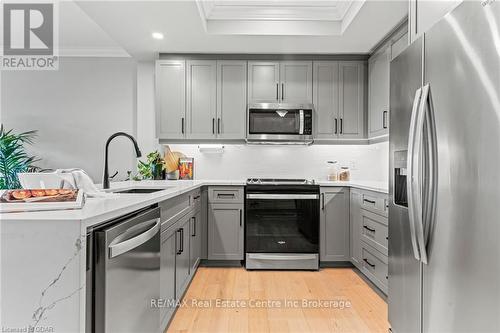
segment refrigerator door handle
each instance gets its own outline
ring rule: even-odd
[[[427,264],[428,260],[427,245],[434,215],[436,192],[436,178],[437,164],[436,160],[437,150],[437,145],[434,121],[434,117],[430,97],[430,87],[428,83],[422,89],[422,96],[418,114],[414,156],[416,157],[418,168],[423,167],[423,170],[417,169],[416,190],[418,190],[416,203],[418,216],[416,225],[417,237],[420,253],[422,263]],[[422,148],[426,148],[425,160],[421,161],[423,150]],[[426,182],[424,185],[421,178],[424,173]],[[425,147],[421,146],[425,139]],[[424,126],[426,127],[425,136],[424,135]]]
[[[410,233],[413,252],[415,259],[420,261],[420,254],[416,234],[415,221],[416,211],[414,193],[413,186],[414,188],[414,160],[413,162],[414,154],[416,123],[419,109],[419,105],[421,97],[422,90],[420,87],[415,94],[412,110],[410,123],[408,144],[407,157],[407,193]]]

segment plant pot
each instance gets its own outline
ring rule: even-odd
[[[163,166],[162,164],[153,164],[152,166],[151,164],[151,169],[152,179],[155,180],[162,180],[164,179]]]

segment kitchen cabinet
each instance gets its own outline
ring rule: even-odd
[[[308,61],[284,61],[280,63],[280,103],[312,103],[312,62]]]
[[[265,102],[272,103],[312,103],[312,62],[308,61],[293,61],[271,62],[252,61],[248,63],[248,99],[249,103],[261,103]]]
[[[176,260],[177,246],[176,241],[177,229],[175,228],[170,228],[161,233],[160,260],[160,299],[168,301],[169,300],[175,300],[176,294],[175,275],[176,277]],[[170,318],[174,313],[175,307],[167,306],[162,306],[160,309],[160,326],[164,327],[167,325]]]
[[[320,226],[320,261],[330,261],[328,262],[338,261],[345,262],[350,261],[349,250],[349,235],[350,231],[349,224],[349,188],[345,187],[326,187],[321,189],[321,203]]]
[[[221,139],[244,139],[246,134],[247,87],[247,61],[217,61],[217,103],[216,136]]]
[[[158,60],[156,64],[155,86],[156,92],[156,134],[158,138],[173,139],[182,139],[185,135],[185,121],[186,107],[185,90],[186,72],[184,60]]]
[[[330,61],[324,62],[314,62],[313,67],[314,76],[313,88],[313,100],[315,113],[314,124],[315,138],[320,139],[329,139],[337,137],[338,131],[339,96],[339,66],[338,62]]]
[[[279,101],[279,62],[250,62],[248,64],[248,103],[277,102]]]
[[[368,126],[370,138],[388,134],[389,128],[389,114],[390,70],[391,46],[389,45],[370,57],[368,64],[369,76],[369,87],[368,98],[369,102],[368,106],[369,122]]]
[[[322,62],[314,62],[313,102],[315,107],[315,139],[356,139],[365,137],[365,127],[364,123],[366,103],[365,100],[365,63],[356,61],[343,62],[329,61]]]
[[[208,260],[243,260],[244,252],[244,223],[243,204],[213,203],[209,204],[208,231]]]
[[[190,272],[190,260],[189,256],[190,236],[190,226],[191,216],[187,215],[180,220],[176,232],[176,242],[177,246],[176,253],[176,273],[175,277],[176,295],[178,299],[182,296],[189,282]]]
[[[190,237],[189,246],[190,250],[189,254],[190,258],[190,273],[193,274],[198,266],[201,259],[202,253],[202,233],[203,229],[202,224],[202,214],[200,209],[191,217],[190,226]]]
[[[363,138],[365,135],[364,122],[365,104],[365,72],[366,70],[364,62],[339,62],[339,69],[339,137],[347,139],[352,138]]]
[[[448,13],[457,7],[464,0],[435,1],[413,0],[409,0],[409,29],[411,41],[412,43]]]
[[[361,193],[354,189],[351,189],[350,194],[350,250],[351,262],[359,269],[361,269],[362,254],[361,239],[361,229],[362,221],[360,199],[361,201]]]
[[[212,139],[216,137],[217,129],[216,130],[217,114],[216,91],[217,83],[216,79],[217,73],[217,68],[216,61],[196,60],[188,60],[186,64],[187,99],[187,126],[186,130],[188,139]]]

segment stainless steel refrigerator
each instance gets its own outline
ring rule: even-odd
[[[393,333],[420,332],[500,332],[500,2],[465,1],[390,63],[390,197],[389,220],[389,282],[388,286],[389,320]]]

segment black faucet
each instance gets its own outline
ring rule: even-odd
[[[122,132],[118,132],[113,134],[107,139],[105,147],[105,160],[104,164],[103,185],[103,189],[109,189],[110,187],[109,179],[108,164],[108,148],[110,143],[115,137],[120,136],[124,136],[130,139],[132,142],[134,146],[136,154],[137,159],[138,158],[142,156],[141,152],[139,149],[137,142],[134,137],[126,133]]]

